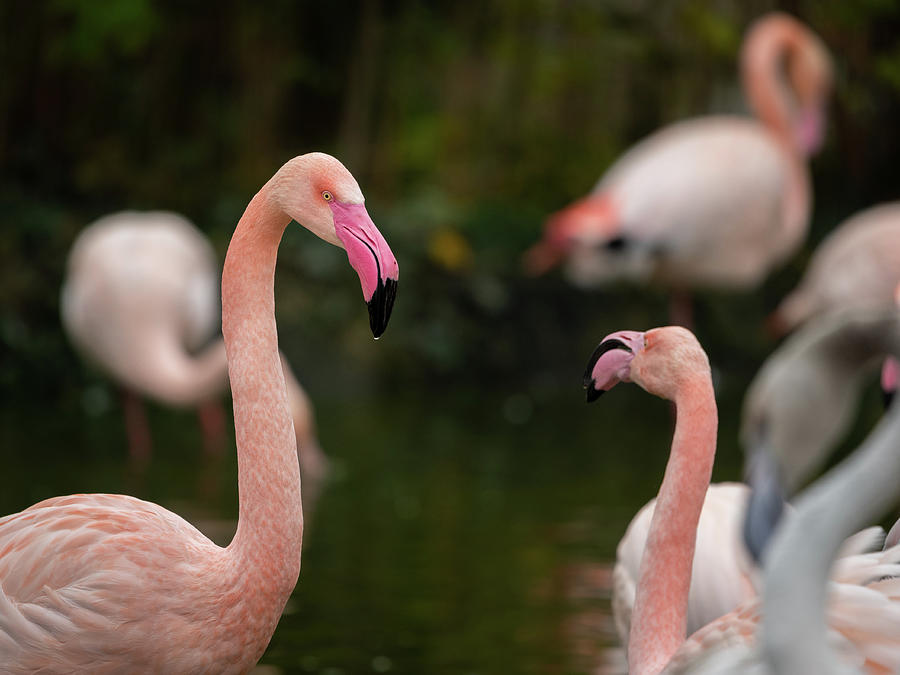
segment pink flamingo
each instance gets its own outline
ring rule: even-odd
[[[237,531],[228,548],[218,547],[180,517],[154,504],[123,495],[75,495],[47,500],[0,520],[0,648],[3,672],[89,672],[242,673],[248,671],[264,652],[299,574],[303,524],[299,466],[277,340],[273,293],[277,248],[287,224],[294,219],[326,241],[346,249],[350,263],[359,275],[374,335],[379,337],[386,327],[394,300],[399,270],[392,252],[367,214],[359,186],[342,164],[328,155],[312,153],[289,160],[249,203],[232,237],[222,275],[222,325],[234,406],[238,458],[239,518]]]
[[[221,451],[224,441],[223,413],[218,398],[227,387],[227,362],[223,340],[213,338],[219,327],[219,276],[212,246],[202,233],[181,215],[165,212],[121,212],[101,218],[83,230],[72,247],[61,297],[61,313],[64,327],[78,350],[125,388],[123,397],[130,451],[136,459],[145,460],[151,451],[149,430],[138,392],[170,406],[198,406],[206,447]],[[314,417],[309,399],[282,356],[282,360],[300,456],[301,472],[310,484],[321,481],[328,467],[316,437]]]
[[[743,645],[752,644],[752,635],[758,619],[758,599],[747,600],[732,612],[704,627],[686,642],[689,595],[697,532],[707,495],[716,444],[717,414],[707,356],[690,332],[677,326],[643,332],[621,331],[606,337],[591,357],[584,381],[591,401],[620,381],[634,381],[647,391],[675,402],[677,415],[671,454],[653,512],[640,568],[627,647],[630,674],[693,671],[686,667],[713,645],[720,646],[729,640]],[[842,559],[833,580],[852,585],[871,578],[859,572],[864,568],[870,572],[896,568],[886,567],[900,552],[899,548],[875,560],[870,557]],[[872,538],[868,533],[847,544],[845,554],[858,553]],[[851,619],[843,624],[851,641],[860,624]],[[840,609],[853,613],[852,589],[844,589],[851,597]],[[838,619],[845,619],[846,614],[838,611]],[[712,670],[702,672],[733,672]]]
[[[686,619],[687,635],[757,595],[754,583],[753,563],[745,551],[742,540],[743,515],[750,493],[746,485],[734,483],[723,483],[708,486],[697,523]],[[632,520],[618,546],[613,576],[612,609],[621,642],[627,645],[632,623],[641,563],[647,543],[658,501],[653,499],[641,509]],[[610,380],[608,387],[602,380],[592,385],[593,377],[589,368],[606,354],[623,344],[634,352],[631,340],[640,340],[640,334],[625,333],[609,335],[595,351],[585,375],[589,401],[595,400],[604,391],[616,383]],[[702,422],[715,426],[715,416]],[[615,353],[605,356],[607,362],[616,357]]]
[[[749,31],[742,49],[742,69],[745,91],[760,121],[734,116],[714,116],[683,121],[666,127],[640,142],[610,167],[590,194],[548,219],[543,239],[526,253],[526,268],[540,274],[567,257],[570,276],[577,284],[594,285],[615,278],[656,279],[679,291],[689,286],[748,287],[758,285],[770,270],[791,255],[806,239],[812,190],[805,159],[820,147],[824,133],[824,106],[832,84],[828,54],[819,39],[801,23],[786,14],[771,13],[757,21]],[[793,96],[788,96],[779,71],[783,63]]]

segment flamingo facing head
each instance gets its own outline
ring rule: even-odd
[[[378,309],[372,321],[373,333],[380,336],[388,321],[398,271],[396,260],[365,212],[357,183],[337,160],[319,153],[292,159],[252,198],[234,231],[222,271],[222,327],[232,391],[237,452],[239,516],[236,533],[228,547],[220,548],[179,516],[155,504],[123,495],[83,494],[48,499],[24,511],[0,519],[0,648],[3,672],[84,672],[247,673],[264,652],[299,576],[303,527],[300,473],[275,319],[274,282],[278,248],[285,229],[292,218],[332,244],[344,236],[361,242],[346,246],[350,261],[360,276],[366,301]]]
[[[584,378],[588,402],[594,401],[604,392],[609,390],[619,382],[635,382],[650,393],[671,400],[675,400],[677,390],[681,387],[684,374],[709,371],[708,359],[691,332],[679,326],[669,326],[644,332],[620,331],[608,335],[596,348],[589,361]]]
[[[389,246],[372,221],[365,208],[363,195],[355,179],[337,159],[322,153],[309,153],[289,161],[273,179],[271,197],[282,210],[299,221],[293,214],[303,214],[303,225],[323,239],[346,250],[351,265],[359,276],[365,302],[368,306],[371,329],[376,339],[381,336],[386,328],[396,295],[400,267]],[[297,189],[296,176],[306,174],[314,167],[316,178]]]
[[[659,673],[684,641],[687,626],[692,571],[699,523],[708,487],[716,447],[717,415],[708,359],[692,332],[677,326],[668,326],[643,332],[621,331],[607,336],[591,356],[584,379],[589,399],[623,381],[634,382],[650,393],[674,401],[677,410],[676,425],[669,459],[649,527],[639,570],[627,647],[630,672],[636,675]]]

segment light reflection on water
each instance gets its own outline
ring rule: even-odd
[[[617,542],[631,516],[654,492],[661,477],[672,429],[669,407],[632,388],[624,388],[587,407],[575,377],[572,390],[532,399],[506,393],[433,391],[426,397],[316,401],[321,443],[337,467],[306,527],[301,578],[257,673],[458,673],[468,675],[495,673],[621,673],[621,656],[608,610],[610,565]],[[116,405],[95,417],[83,417],[78,405],[46,421],[38,410],[4,414],[0,450],[6,480],[0,499],[3,514],[18,510],[47,496],[85,491],[125,492],[155,501],[187,517],[220,544],[229,541],[237,516],[236,469],[233,454],[217,460],[204,456],[194,415],[151,408],[156,454],[143,475],[130,471]],[[724,477],[736,476],[734,443],[726,453]]]

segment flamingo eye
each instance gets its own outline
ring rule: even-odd
[[[323,198],[326,202],[330,202],[334,200],[332,193],[326,190],[322,192],[322,196]]]

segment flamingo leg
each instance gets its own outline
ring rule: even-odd
[[[204,450],[208,455],[221,456],[224,452],[226,444],[225,427],[225,414],[221,401],[216,399],[205,402],[198,406],[197,413],[202,433]]]
[[[129,389],[122,389],[121,396],[125,421],[126,432],[128,439],[129,452],[133,462],[137,464],[145,464],[150,459],[152,452],[152,441],[145,408],[141,397]]]
[[[672,325],[678,325],[693,331],[694,320],[693,303],[690,293],[686,290],[682,288],[676,288],[672,290],[669,302],[669,314]]]

